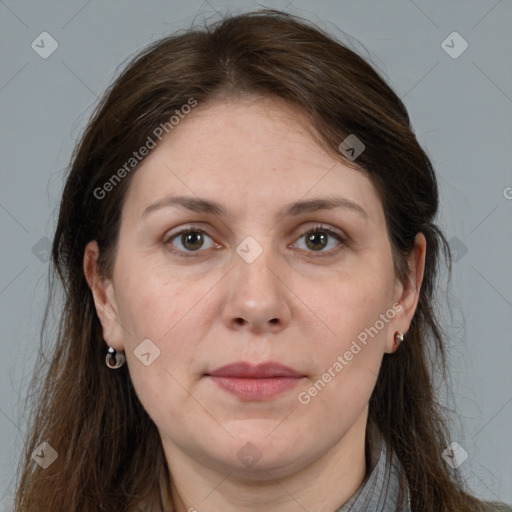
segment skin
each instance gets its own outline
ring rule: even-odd
[[[178,511],[298,511],[333,512],[355,493],[366,474],[364,441],[369,401],[384,353],[394,352],[394,332],[407,332],[415,310],[424,270],[425,238],[418,233],[415,250],[409,255],[410,280],[403,284],[396,279],[382,204],[372,183],[364,174],[330,157],[313,139],[300,112],[274,99],[220,99],[194,109],[146,158],[133,177],[122,212],[122,221],[112,279],[100,279],[96,267],[98,248],[94,240],[86,246],[83,269],[91,287],[106,344],[124,352],[138,397],[159,430],[172,478],[173,497]],[[301,372],[305,376],[296,387],[266,401],[243,400],[222,390],[203,374],[237,360],[256,364],[273,360]],[[298,394],[308,390],[350,347],[353,340],[397,302],[402,308],[307,405],[298,401]],[[182,206],[162,208],[140,218],[147,205],[172,194],[195,196],[220,202],[228,211],[224,216],[189,211]],[[279,213],[286,203],[335,195],[344,196],[363,208],[367,215],[345,208],[327,209],[288,217]],[[345,243],[330,235],[326,245],[307,246],[305,234],[320,224],[345,236]],[[150,338],[161,354],[147,367],[133,353],[142,340]],[[235,250],[248,235],[254,238],[264,251],[249,264]],[[182,237],[167,238],[190,225],[205,232],[203,245],[183,241]],[[236,456],[248,442],[259,459],[250,468]],[[189,258],[176,254],[188,250]]]

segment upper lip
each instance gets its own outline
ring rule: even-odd
[[[262,378],[285,377],[304,377],[304,375],[288,367],[276,362],[268,362],[256,365],[252,365],[245,362],[236,362],[218,368],[206,374],[209,376],[220,377],[243,378]]]

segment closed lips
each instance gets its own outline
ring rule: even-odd
[[[277,396],[295,387],[305,375],[279,363],[271,362],[260,364],[255,366],[245,362],[238,362],[221,367],[205,375],[215,383],[222,390],[241,400],[254,402],[267,400]]]
[[[300,378],[305,376],[305,375],[279,363],[272,362],[264,363],[257,365],[251,365],[245,362],[237,362],[220,367],[206,374],[208,376],[217,377],[259,379],[282,377]]]

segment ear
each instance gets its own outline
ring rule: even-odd
[[[405,283],[403,283],[397,278],[395,286],[393,305],[398,303],[399,307],[393,308],[397,311],[396,315],[390,324],[390,328],[388,332],[388,339],[386,343],[386,353],[393,353],[397,348],[394,342],[394,335],[396,331],[406,334],[409,329],[411,322],[417,307],[424,273],[426,250],[426,241],[425,237],[422,233],[418,233],[415,238],[415,244],[413,249],[409,255],[407,261],[409,272]]]
[[[123,334],[123,329],[120,323],[119,316],[112,283],[109,279],[100,276],[98,271],[97,264],[99,253],[98,243],[94,240],[87,244],[84,253],[83,268],[86,279],[92,292],[97,314],[102,325],[103,331],[103,337],[108,346],[113,347],[116,351],[120,351],[124,350]]]

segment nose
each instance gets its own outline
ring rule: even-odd
[[[227,293],[222,314],[224,323],[231,329],[261,334],[266,333],[277,333],[286,328],[290,322],[292,293],[286,285],[286,277],[282,266],[278,265],[277,259],[273,257],[270,249],[266,249],[250,264],[237,254],[234,257],[234,267],[230,273]]]

